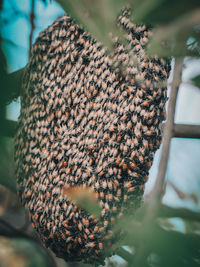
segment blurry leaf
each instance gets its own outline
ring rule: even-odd
[[[178,56],[187,55],[194,56],[198,55],[198,51],[189,48],[185,45],[187,40],[193,33],[193,26],[200,23],[200,13],[199,9],[194,9],[200,6],[200,0],[190,0],[192,1],[184,0],[183,1],[177,0],[174,1],[170,0],[133,0],[135,1],[128,0],[124,1],[120,0],[64,0],[56,0],[64,9],[68,13],[80,24],[87,30],[99,41],[109,48],[111,47],[112,43],[109,33],[112,32],[114,36],[122,37],[122,33],[116,26],[116,19],[122,8],[127,5],[131,7],[135,22],[160,25],[168,22],[168,24],[156,28],[155,35],[148,49],[149,54],[157,54],[161,56]]]
[[[115,20],[120,11],[123,7],[128,6],[133,10],[134,18],[137,22],[141,22],[154,25],[159,24],[164,24],[168,23],[182,15],[196,8],[200,7],[200,1],[198,0],[140,0],[100,0],[56,0],[65,10],[82,24],[87,26],[87,21],[84,21],[84,12],[91,12],[91,18],[93,18],[95,23],[95,19],[99,20],[103,23],[98,26],[104,27],[104,21],[101,19],[106,19],[107,22]]]
[[[189,221],[185,221],[185,225],[186,233],[195,233],[199,235],[200,235],[200,224],[199,222]]]
[[[24,68],[21,69],[12,73],[8,74],[7,69],[7,64],[6,59],[4,53],[0,47],[0,80],[1,84],[0,97],[0,112],[2,112],[2,108],[6,106],[5,105],[10,103],[13,100],[20,96],[21,82],[22,77],[24,70]]]
[[[135,0],[133,1],[129,0],[129,5],[131,8],[132,12],[134,16],[134,20],[138,22],[139,23],[144,22],[142,23],[152,24],[152,20],[151,18],[149,22],[149,15],[150,17],[152,13],[154,18],[157,9],[162,8],[162,4],[166,1],[164,0],[142,0],[144,1],[139,0]]]
[[[84,26],[85,30],[88,30],[92,35],[94,37],[108,47],[112,46],[111,45],[111,39],[108,33],[112,32],[114,36],[119,36],[120,32],[116,25],[116,18],[126,1],[120,0],[100,0],[102,1],[96,0],[56,0],[69,15],[76,20],[77,23]]]
[[[200,1],[198,0],[146,0],[140,1],[142,0],[136,0],[132,1],[130,0],[131,6],[134,12],[134,16],[137,22],[141,22],[153,25],[163,24],[167,24],[181,16],[195,9],[200,7]]]
[[[22,93],[21,86],[22,78],[24,70],[24,68],[21,69],[12,73],[8,74],[6,70],[6,67],[1,60],[4,58],[0,56],[0,81],[1,85],[0,96],[0,126],[1,124],[0,131],[0,138],[3,136],[13,137],[15,133],[16,126],[16,122],[12,121],[6,120],[6,105],[17,99]]]
[[[200,88],[200,75],[197,76],[192,79],[192,80],[195,85],[196,86]]]
[[[182,56],[187,55],[194,56],[199,55],[198,52],[188,48],[186,44],[188,38],[194,34],[195,30],[195,26],[200,25],[200,9],[196,9],[182,17],[177,19],[169,24],[164,26],[157,27],[154,31],[154,36],[150,43],[148,47],[147,52],[151,54],[156,54],[160,56]]]
[[[17,129],[17,123],[16,121],[4,119],[5,115],[6,114],[2,114],[0,115],[4,115],[4,117],[2,116],[0,123],[1,123],[0,134],[0,138],[5,137],[14,137],[15,134]]]
[[[1,184],[15,192],[16,190],[16,180],[14,170],[14,161],[13,150],[14,146],[13,144],[13,140],[9,138],[1,138],[0,141],[0,184]]]
[[[0,239],[0,257],[1,261],[0,266],[3,267],[9,266],[20,267],[25,267],[27,266],[26,261],[26,257],[23,253],[19,253],[16,251],[15,250],[15,243],[19,243],[17,242],[16,242],[11,239],[10,239],[2,237]]]
[[[10,221],[12,225],[12,223],[13,223],[18,226],[20,226],[23,224],[21,223],[24,219],[24,216],[20,217],[20,215],[18,216],[17,212],[19,211],[20,207],[19,208],[19,203],[17,197],[16,192],[12,192],[9,188],[4,186],[0,184],[0,218],[5,218],[6,221]]]
[[[98,200],[95,192],[91,190],[91,188],[87,186],[75,186],[71,187],[65,186],[63,190],[63,194],[69,199],[73,202],[78,206],[86,210],[91,214],[93,214],[96,218],[100,216],[101,209],[100,208]]]

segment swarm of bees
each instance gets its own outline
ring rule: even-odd
[[[21,101],[21,110],[15,142],[15,152],[17,183],[19,195],[42,242],[58,256],[70,261],[98,262],[105,254],[106,246],[112,244],[116,237],[112,233],[112,227],[117,217],[133,212],[140,204],[155,151],[159,148],[161,141],[160,125],[165,116],[166,89],[163,82],[167,79],[170,69],[170,63],[160,58],[146,56],[145,47],[151,35],[151,29],[143,25],[136,25],[130,19],[130,14],[128,10],[123,10],[116,23],[124,30],[128,45],[121,44],[118,38],[113,38],[113,51],[110,53],[71,19],[67,14],[61,17],[39,35],[33,47],[30,61],[26,69],[23,81],[24,94]],[[63,188],[73,188],[77,186],[86,186],[95,192],[101,209],[101,216],[97,218],[80,207],[63,193]]]

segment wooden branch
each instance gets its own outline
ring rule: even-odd
[[[160,200],[162,193],[164,185],[165,175],[167,169],[168,159],[169,155],[171,138],[173,137],[174,121],[176,102],[179,86],[181,82],[182,71],[183,63],[183,59],[176,59],[174,69],[174,74],[173,81],[171,87],[170,95],[168,105],[168,111],[166,125],[163,132],[163,139],[161,157],[159,165],[158,174],[156,180],[155,186],[153,191],[152,200],[152,205],[156,205],[156,203]]]
[[[178,124],[174,124],[173,131],[173,137],[184,138],[200,138],[200,125]]]
[[[200,137],[200,125],[182,124],[174,124],[173,126],[172,137],[179,138],[195,138],[199,139]],[[164,130],[164,126],[165,128],[166,124],[162,124],[161,128],[163,133]]]

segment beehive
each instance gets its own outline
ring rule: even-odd
[[[54,251],[57,256],[69,261],[95,262],[104,255],[108,234],[112,242],[112,226],[116,217],[133,211],[140,204],[148,174],[155,151],[159,148],[161,140],[160,124],[164,118],[166,97],[166,89],[161,83],[167,79],[169,71],[169,64],[163,59],[147,56],[144,49],[151,35],[151,30],[144,25],[136,25],[129,18],[129,11],[124,10],[118,19],[118,25],[126,32],[126,36],[129,46],[125,47],[115,38],[113,52],[109,54],[103,46],[94,39],[79,26],[67,15],[61,17],[39,35],[32,49],[30,61],[26,69],[23,81],[24,94],[21,100],[21,110],[15,142],[15,155],[18,193],[30,216],[33,225],[45,245]],[[63,193],[63,188],[71,188],[84,185],[96,192],[101,209],[101,215],[98,219],[77,205]]]

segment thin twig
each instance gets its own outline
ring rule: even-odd
[[[30,19],[30,23],[31,29],[29,37],[29,59],[31,54],[31,50],[33,39],[33,35],[35,27],[34,21],[35,17],[35,0],[32,0],[31,2],[31,6]]]

